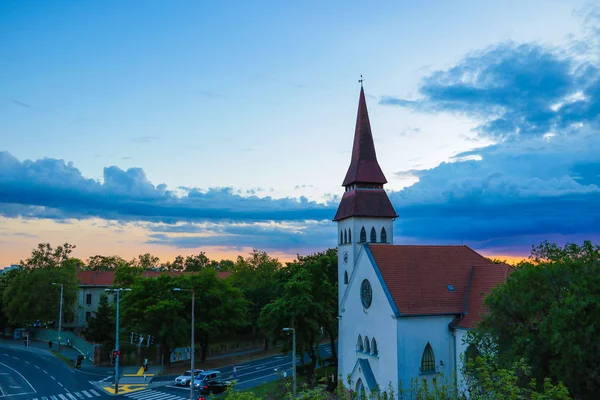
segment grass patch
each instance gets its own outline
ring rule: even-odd
[[[61,353],[59,351],[51,350],[51,353],[68,365],[72,367],[73,365],[73,360],[72,360],[65,356]]]
[[[291,388],[293,384],[293,377],[289,374],[288,377],[280,379],[276,381],[266,383],[241,391],[244,392],[252,393],[259,398],[264,398],[268,395],[276,392],[278,388],[288,385]],[[333,374],[335,374],[336,368],[335,366],[325,366],[327,367],[316,368],[314,376],[314,383],[318,385],[320,380],[329,378]],[[301,390],[306,383],[306,376],[298,373],[297,378],[297,389]]]

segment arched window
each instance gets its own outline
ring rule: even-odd
[[[344,273],[344,284],[348,284],[348,273],[346,270]]]
[[[382,227],[381,231],[380,238],[381,243],[387,243],[387,234],[385,228]]]
[[[352,243],[352,238],[351,229],[348,229],[348,243]]]
[[[370,234],[370,242],[372,243],[376,243],[377,240],[376,235],[376,231],[374,227],[372,227]]]
[[[364,227],[361,228],[360,237],[360,242],[363,243],[361,242],[366,242],[366,231]]]
[[[344,232],[340,231],[340,237],[339,244],[343,244],[343,233]]]
[[[378,355],[377,343],[375,339],[376,338],[372,338],[371,349],[371,354],[376,355]]]
[[[365,342],[364,346],[365,352],[369,354],[371,352],[369,339],[368,336],[366,336],[364,342]]]
[[[433,350],[429,342],[427,344],[423,352],[421,363],[421,372],[435,372],[435,358]]]
[[[358,397],[356,398],[359,400],[365,400],[367,399],[366,395],[366,391],[363,384],[361,379],[359,378],[356,385],[356,392]]]
[[[344,228],[344,243],[348,243],[347,236],[347,232]]]
[[[363,352],[364,350],[362,338],[361,334],[360,336],[359,334],[357,342],[357,346],[356,350],[360,352]]]

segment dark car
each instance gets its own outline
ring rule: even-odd
[[[217,370],[208,370],[210,371],[205,371],[198,375],[194,379],[194,386],[197,391],[201,394],[212,394],[223,393],[231,383],[228,381],[224,381],[221,377],[221,372]]]

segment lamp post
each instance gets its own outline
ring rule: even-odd
[[[116,352],[115,361],[115,394],[118,394],[119,367],[119,309],[120,291],[131,291],[131,288],[117,288],[115,289],[105,289],[105,291],[110,292],[116,292],[116,325],[115,348]]]
[[[191,323],[191,373],[190,396],[190,400],[194,400],[194,379],[195,375],[194,356],[194,344],[195,340],[194,336],[195,322],[195,289],[190,289],[174,288],[173,291],[183,291],[192,293],[192,300]]]
[[[59,311],[58,332],[58,350],[60,351],[61,336],[62,320],[62,313],[63,297],[63,293],[64,285],[61,283],[54,283],[53,281],[52,285],[60,285],[60,300]]]
[[[283,328],[284,333],[285,332],[292,332],[293,342],[292,356],[293,358],[293,394],[295,399],[296,397],[296,337],[295,328]]]

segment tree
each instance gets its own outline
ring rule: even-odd
[[[144,332],[155,337],[160,345],[164,360],[170,360],[170,350],[182,343],[189,342],[189,319],[186,315],[183,299],[175,295],[173,288],[182,286],[182,277],[172,277],[165,274],[155,278],[143,278],[139,276],[135,277],[127,285],[133,290],[129,292],[124,292],[121,301],[121,316],[124,328],[130,331]]]
[[[269,257],[265,252],[254,250],[248,258],[239,257],[234,267],[234,273],[229,279],[233,286],[237,287],[243,292],[244,296],[249,302],[249,307],[248,320],[252,327],[253,336],[256,337],[260,312],[266,305],[277,298],[278,292],[278,283],[276,277],[276,273],[282,266],[278,259]],[[268,349],[269,338],[265,335],[265,350]]]
[[[600,373],[597,367],[597,361],[600,357],[600,334],[596,324],[600,319],[600,248],[587,241],[581,246],[567,244],[564,248],[545,242],[533,248],[530,261],[520,263],[509,277],[505,284],[494,290],[485,300],[490,311],[469,340],[483,354],[492,354],[498,368],[507,368],[523,358],[531,370],[531,375],[540,386],[550,377],[554,383],[563,381],[573,396],[579,399],[594,399],[600,390]]]
[[[107,271],[114,270],[119,267],[127,265],[127,263],[122,257],[114,255],[113,256],[93,255],[88,260],[87,269],[94,271]]]
[[[0,276],[0,332],[4,332],[4,328],[11,326],[8,316],[6,312],[6,304],[3,300],[4,293],[7,289],[11,282],[15,277],[23,272],[23,270],[19,268],[20,269],[13,269],[3,272]]]
[[[144,269],[128,265],[122,265],[115,268],[115,272],[114,287],[128,287],[132,285],[138,277],[141,277],[144,271]]]
[[[63,303],[63,317],[68,320],[72,317],[78,289],[76,262],[68,257],[74,247],[68,244],[53,249],[49,244],[40,244],[32,253],[31,257],[20,263],[24,268],[10,280],[2,294],[2,299],[9,324],[16,326],[20,326],[32,323],[38,320],[45,322],[56,321],[59,315],[60,291],[58,286],[52,286],[51,282],[64,284]]]
[[[84,334],[86,338],[95,342],[99,343],[114,342],[115,326],[115,316],[113,311],[113,307],[109,303],[107,294],[102,294],[100,298],[98,310],[90,319]]]
[[[151,270],[159,268],[160,264],[160,260],[158,257],[154,256],[149,253],[139,255],[137,259],[133,259],[130,263],[131,266],[134,266],[143,270]]]
[[[33,250],[31,256],[25,260],[21,260],[19,264],[25,268],[57,267],[70,258],[70,255],[75,248],[75,246],[67,243],[61,246],[60,245],[54,248],[48,243],[40,243],[37,248]]]
[[[185,260],[185,271],[191,272],[192,271],[199,271],[204,268],[208,266],[210,262],[209,258],[206,256],[204,252],[201,252],[197,255],[187,256]]]

